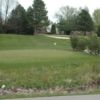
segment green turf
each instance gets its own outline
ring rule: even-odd
[[[25,49],[67,49],[65,48],[69,49],[68,48],[70,49],[69,41],[67,39],[66,41],[64,40],[53,39],[46,37],[42,35],[28,36],[14,35],[7,35],[4,34],[0,35],[0,50],[10,50]],[[57,45],[55,47],[54,44],[56,41]]]
[[[8,35],[0,35],[0,85],[1,87],[4,83],[6,86],[6,88],[17,87],[32,88],[43,89],[54,88],[57,86],[59,87],[70,88],[92,85],[95,83],[92,82],[98,82],[96,84],[99,86],[98,80],[100,80],[100,56],[92,56],[84,53],[78,52],[73,52],[70,45],[70,41],[68,40],[62,40],[49,38],[41,35],[29,36]],[[56,44],[58,45],[54,45],[54,42],[58,43]]]

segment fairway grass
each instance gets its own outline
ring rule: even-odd
[[[58,49],[56,50],[61,49],[65,50],[67,49],[71,49],[69,42],[71,41],[67,40],[62,40],[54,39],[47,37],[46,37],[42,35],[27,36],[21,35],[12,35],[8,34],[10,35],[5,34],[1,34],[0,37],[0,50],[14,50],[23,49],[21,50],[26,49]],[[54,43],[58,44],[55,46]]]
[[[68,88],[72,89],[84,87],[84,89],[91,88],[100,88],[100,56],[92,56],[84,53],[78,52],[73,52],[71,49],[69,40],[61,40],[48,38],[41,35],[37,36],[29,36],[5,35],[0,35],[0,88],[3,84],[6,85],[7,90],[8,89],[13,87],[17,88],[34,89],[39,89],[41,90],[48,89],[52,88],[53,89],[57,87],[66,89]],[[56,44],[58,45],[53,45],[54,42],[58,43]]]

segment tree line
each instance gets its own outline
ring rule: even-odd
[[[83,33],[85,36],[86,32],[96,32],[99,37],[100,35],[100,9],[98,9],[94,10],[94,12],[92,16],[91,16],[87,7],[86,7],[82,9],[83,8],[77,9],[72,7],[67,6],[60,8],[61,9],[57,12],[59,13],[56,13],[57,22],[56,26],[58,27],[60,34],[62,31],[64,35],[65,34],[69,35],[72,31],[79,31]]]
[[[50,24],[50,20],[48,18],[48,11],[47,11],[45,3],[41,0],[33,0],[33,4],[26,10],[24,8],[21,4],[19,4],[17,0],[0,0],[0,33],[5,33],[22,34],[26,34],[31,35],[37,33],[47,33],[47,28]],[[74,7],[64,6],[66,7],[61,7],[57,13],[56,12],[56,16],[57,22],[56,23],[52,23],[51,32],[49,33],[56,34],[56,29],[58,30],[59,34],[69,34],[73,31],[82,31],[84,35],[86,32],[90,32],[95,31],[100,37],[100,9],[95,10],[92,16],[91,16],[87,7],[83,9],[79,8],[81,9],[72,8]]]
[[[12,0],[0,0],[1,7],[0,10],[0,33],[5,33],[26,34],[30,35],[36,33],[46,33],[46,28],[49,24],[49,22],[47,14],[48,13],[46,9],[45,4],[42,0],[34,0],[32,6],[30,6],[26,11],[23,6],[18,3],[17,0],[16,0],[12,2]],[[13,7],[12,6],[12,5],[16,5]],[[12,8],[10,8],[11,6]]]

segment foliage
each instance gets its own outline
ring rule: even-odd
[[[0,32],[1,34],[4,30],[3,29],[3,26],[1,22],[0,25]]]
[[[11,12],[16,6],[18,2],[16,1],[18,0],[12,0],[14,1],[10,0],[0,0],[0,15],[1,13],[0,17],[1,15],[5,25],[7,21]]]
[[[26,14],[27,14],[28,25],[27,26],[27,33],[30,34],[34,34],[34,25],[33,12],[33,8],[31,7],[30,6],[27,10]]]
[[[29,7],[27,11],[19,4],[18,4],[17,0],[13,0],[13,3],[12,0],[0,0],[0,28],[1,28],[0,31],[2,32],[2,28],[3,29],[4,32],[7,33],[11,33],[16,34],[14,33],[21,34],[32,34],[36,31],[34,30],[38,31],[37,30],[44,33],[46,32],[46,27],[47,27],[49,23],[47,14],[47,10],[46,10],[44,2],[41,0],[34,0],[34,3],[32,7]],[[3,26],[3,28],[2,27],[1,26]],[[1,23],[2,21],[2,24]]]
[[[51,34],[56,34],[56,24],[52,24],[51,29]]]
[[[86,37],[82,36],[75,35],[71,35],[71,43],[73,50],[82,51],[86,49],[87,45],[86,43],[87,41]]]
[[[25,9],[20,5],[18,5],[12,12],[8,20],[7,25],[7,29],[8,27],[7,32],[10,33],[11,32],[19,34],[24,34],[28,31],[26,31],[27,27],[27,18]]]
[[[90,53],[96,55],[100,54],[100,40],[96,35],[92,35],[89,39],[88,50],[89,48]]]
[[[88,50],[88,53],[95,55],[99,55],[100,53],[100,41],[98,37],[94,34],[95,35],[87,36],[82,36],[76,35],[72,35],[70,39],[71,39],[71,45],[74,51],[75,50],[79,51]]]
[[[96,9],[95,11],[94,9],[93,18],[93,19],[95,27],[95,31],[100,38],[100,9]]]
[[[94,30],[94,27],[92,19],[88,11],[84,9],[82,9],[79,13],[77,17],[77,28],[76,26],[77,30],[85,32],[88,31],[89,32]]]
[[[17,3],[17,0],[12,0],[14,1],[10,0],[0,0],[0,32],[2,33],[7,32],[7,27],[8,29],[7,23],[9,16],[10,15],[12,10],[16,7]]]
[[[33,15],[35,16],[33,16],[35,28],[35,33],[39,31],[39,32],[46,31],[46,25],[47,27],[49,23],[47,13],[48,13],[45,7],[45,5],[43,1],[41,0],[34,0],[33,7]]]
[[[100,9],[95,9],[97,10],[94,10],[93,16],[93,20],[96,27],[100,25]]]
[[[73,49],[73,50],[77,50],[77,46],[79,39],[78,41],[78,36],[76,35],[71,35],[70,40],[71,38],[71,45]]]
[[[70,34],[71,31],[75,30],[76,18],[77,14],[77,10],[74,8],[67,6],[60,8],[59,12],[56,14],[56,16],[58,20],[58,25],[59,31],[64,31],[65,34]]]
[[[99,37],[100,37],[100,25],[98,26],[97,27],[97,32],[96,32]]]
[[[77,50],[82,51],[86,49],[87,45],[87,41],[85,37],[81,36],[78,37]]]

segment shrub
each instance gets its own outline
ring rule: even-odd
[[[100,38],[100,24],[97,28],[97,34]]]
[[[89,39],[88,48],[91,54],[96,55],[100,54],[100,40],[99,39],[96,35],[92,35]]]
[[[73,50],[81,51],[85,50],[87,45],[86,38],[85,36],[73,35],[71,35],[71,39],[70,37],[71,41],[71,43]]]
[[[77,49],[78,51],[82,51],[86,49],[87,45],[87,41],[85,37],[86,36],[79,36],[78,38]]]
[[[78,38],[78,36],[76,35],[71,35],[70,39],[71,41],[71,45],[73,49],[73,50],[77,50]]]
[[[100,54],[100,41],[99,36],[98,38],[96,34],[91,35],[93,36],[83,36],[75,35],[71,35],[71,39],[70,37],[71,41],[71,43],[73,50],[81,51],[86,50],[87,50],[88,47],[88,52],[91,54],[96,55]]]

